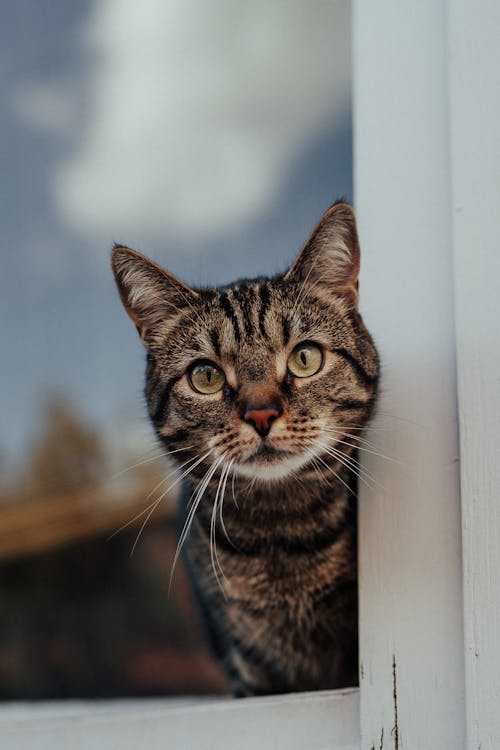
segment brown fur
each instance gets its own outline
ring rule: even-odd
[[[188,473],[183,512],[191,527],[184,549],[216,653],[239,695],[346,686],[357,683],[357,629],[355,480],[358,437],[374,410],[378,378],[378,355],[357,310],[358,243],[353,209],[341,202],[326,213],[286,275],[237,283],[223,289],[191,289],[149,260],[127,248],[117,247],[113,253],[113,267],[124,305],[139,331],[148,353],[146,395],[151,418],[161,441]],[[312,341],[324,351],[322,369],[309,377],[297,378],[287,371],[287,359],[295,346]],[[194,391],[187,375],[192,364],[207,359],[225,372],[226,383],[220,392],[208,396]],[[245,409],[262,409],[270,404],[279,415],[264,438],[245,418]],[[189,495],[197,510],[190,514]]]

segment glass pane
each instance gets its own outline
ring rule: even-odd
[[[112,242],[122,242],[149,255],[189,284],[206,285],[285,270],[323,212],[339,197],[351,198],[350,9],[349,2],[205,2],[201,0],[151,0],[146,3],[109,0],[48,4],[29,0],[2,5],[0,29],[4,98],[0,214],[3,240],[1,286],[0,569],[0,698],[11,699],[225,692],[227,684],[204,650],[185,572],[179,563],[168,597],[170,571],[177,542],[174,490],[169,491],[166,463],[147,419],[142,390],[145,353],[133,326],[123,313],[108,264]]]

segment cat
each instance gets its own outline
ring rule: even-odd
[[[180,540],[215,655],[225,671],[235,695],[243,696],[345,687],[357,684],[356,479],[359,469],[356,457],[362,431],[375,410],[380,367],[376,347],[358,312],[359,243],[354,212],[346,202],[337,202],[325,213],[290,268],[280,276],[239,281],[220,288],[191,288],[146,257],[124,246],[113,247],[112,266],[122,301],[147,350],[146,397],[149,414],[158,437],[185,476],[181,509],[183,528]]]

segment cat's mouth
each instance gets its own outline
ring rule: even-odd
[[[263,463],[267,464],[287,458],[294,455],[291,451],[279,449],[269,443],[263,442],[253,454],[246,459],[245,463]]]
[[[265,481],[282,480],[290,477],[309,460],[307,455],[301,454],[287,450],[278,448],[264,441],[254,452],[240,463],[233,465],[236,473],[249,478]]]

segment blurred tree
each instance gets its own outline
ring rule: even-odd
[[[102,482],[106,475],[107,458],[104,441],[97,428],[86,423],[71,403],[62,396],[50,396],[42,408],[42,418],[39,432],[33,444],[27,461],[25,478],[29,495],[33,497],[44,498],[56,495],[80,492],[94,488]]]
[[[11,485],[8,479],[7,464],[4,451],[0,448],[0,504],[5,503],[10,501],[12,496],[12,490]]]

